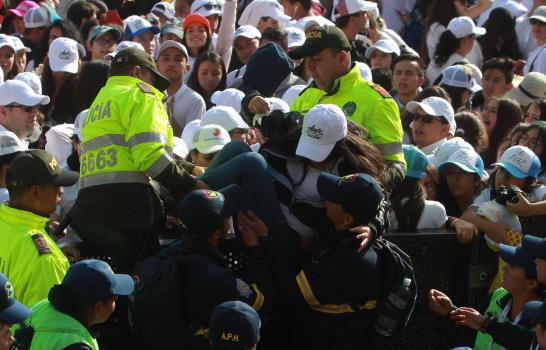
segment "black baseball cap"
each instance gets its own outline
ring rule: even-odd
[[[515,266],[523,268],[526,272],[527,278],[532,279],[536,279],[537,277],[536,266],[534,262],[534,258],[531,254],[529,250],[522,247],[523,246],[515,247],[503,244],[499,244],[499,253],[502,259],[509,264]]]
[[[333,203],[340,204],[347,213],[353,216],[357,224],[367,224],[371,219],[375,217],[379,206],[383,198],[383,193],[379,184],[374,178],[367,174],[359,173],[349,175],[341,177],[324,172],[319,175],[317,185],[318,191],[322,198]]]
[[[306,35],[306,39],[303,45],[295,48],[289,52],[289,56],[293,59],[299,59],[317,54],[324,49],[329,48],[335,49],[350,50],[351,48],[350,44],[345,34],[338,28],[334,26],[318,26],[311,30]]]
[[[131,47],[120,50],[112,59],[111,66],[114,67],[117,65],[125,64],[129,64],[136,65],[144,67],[148,69],[153,73],[155,78],[153,84],[159,91],[163,91],[167,89],[170,85],[170,81],[159,72],[152,57],[142,50],[135,48]]]
[[[539,301],[530,301],[525,304],[523,312],[523,317],[530,320],[534,323],[539,323],[542,325],[546,325],[546,303]]]
[[[70,186],[75,184],[79,178],[79,173],[61,168],[55,158],[46,151],[37,149],[34,149],[21,152],[12,160],[9,166],[6,177],[7,188],[22,186],[23,187],[29,187],[33,185],[40,185],[48,183],[52,183],[61,186]]]
[[[220,348],[230,348],[234,347],[239,348],[250,347],[259,343],[261,322],[259,315],[252,307],[245,303],[240,301],[227,301],[217,306],[213,311],[209,326],[209,339],[214,346]]]
[[[189,193],[180,203],[178,207],[178,216],[182,223],[187,234],[194,238],[206,238],[217,229],[223,220],[234,215],[238,211],[241,206],[242,189],[237,185],[233,184],[218,191],[208,190],[195,190]]]

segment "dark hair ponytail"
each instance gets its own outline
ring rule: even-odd
[[[421,217],[425,204],[425,193],[419,179],[410,177],[405,177],[400,185],[395,188],[390,197],[391,203],[398,222],[398,232],[416,232],[418,223]]]
[[[435,51],[434,57],[434,61],[437,66],[441,66],[446,63],[449,58],[459,47],[461,40],[456,38],[450,30],[447,30],[442,33]]]
[[[56,285],[49,290],[48,299],[55,308],[59,311],[65,314],[79,316],[82,311],[82,307],[77,304],[75,297],[71,290],[61,284],[60,285]]]

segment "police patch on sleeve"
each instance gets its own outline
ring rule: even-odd
[[[241,279],[237,278],[236,281],[236,286],[239,293],[242,297],[249,298],[251,295],[252,291],[249,285]]]
[[[355,102],[351,101],[348,101],[342,108],[342,109],[346,117],[349,117],[353,115],[356,109],[356,105]]]
[[[37,233],[31,236],[31,237],[39,253],[39,255],[49,254],[51,253],[51,249],[46,239],[45,238],[42,233]]]
[[[376,91],[384,98],[392,98],[392,97],[382,86],[377,84],[374,84],[370,86]]]
[[[140,89],[141,91],[145,93],[149,93],[153,94],[154,93],[152,89],[148,84],[141,82],[137,83],[137,85]]]

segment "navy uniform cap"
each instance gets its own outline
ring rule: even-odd
[[[535,258],[546,260],[546,239],[529,235],[524,235],[522,243],[522,247],[529,252],[532,257]]]
[[[15,299],[13,287],[9,281],[6,276],[0,273],[0,320],[4,323],[10,324],[14,324],[19,323],[23,321],[32,313],[31,309],[30,309]]]
[[[530,252],[522,247],[515,247],[503,244],[499,244],[499,251],[501,258],[509,264],[515,266],[520,267],[525,269],[526,271],[527,278],[532,279],[537,279],[536,266],[534,260]]]
[[[227,301],[217,306],[214,310],[211,317],[209,329],[209,339],[215,347],[238,348],[243,348],[252,346],[258,344],[260,335],[261,320],[257,312],[246,303],[239,301]]]
[[[546,304],[541,301],[530,301],[525,304],[523,312],[523,317],[526,319],[531,319],[534,323],[538,322],[542,325],[546,326]]]

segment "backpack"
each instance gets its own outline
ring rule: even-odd
[[[184,264],[191,261],[191,255],[183,255],[180,251],[180,243],[178,240],[158,253],[137,263],[133,271],[133,277],[135,281],[135,288],[133,293],[129,298],[129,322],[132,329],[143,344],[143,348],[150,349],[181,349],[186,348],[195,331],[188,321],[184,318],[182,281]]]
[[[380,313],[384,308],[387,302],[389,295],[397,286],[401,284],[403,279],[407,278],[411,279],[411,283],[409,287],[411,295],[407,306],[403,312],[399,313],[398,323],[394,331],[393,335],[398,335],[405,327],[408,323],[417,301],[417,285],[411,259],[410,256],[395,244],[387,240],[382,237],[378,237],[372,244],[377,248],[381,258],[381,270],[383,278],[383,294],[379,299],[378,309]]]

